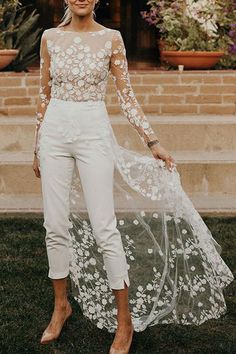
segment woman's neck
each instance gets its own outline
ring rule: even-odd
[[[101,26],[96,23],[91,15],[81,17],[72,15],[72,17],[71,22],[65,27],[69,30],[78,31],[92,31],[101,29]]]

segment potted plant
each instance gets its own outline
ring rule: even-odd
[[[6,16],[13,11],[14,11],[17,6],[18,2],[17,0],[1,0],[0,3],[0,56],[0,69],[4,68],[5,67],[11,63],[15,58],[19,52],[19,50],[17,49],[13,49],[9,48],[8,43],[8,31],[6,30],[5,21]],[[11,26],[11,24],[9,24],[9,29]]]
[[[31,6],[26,6],[20,7],[21,3],[17,0],[0,0],[0,69],[20,71],[25,70],[28,65],[35,60],[38,56],[36,49],[37,45],[39,44],[41,29],[35,28],[39,16],[35,10],[31,12],[28,11]]]
[[[158,30],[159,34],[158,42],[160,47],[161,58],[173,65],[183,65],[187,68],[202,69],[209,68],[215,65],[224,55],[230,54],[230,49],[235,43],[230,33],[232,22],[236,22],[236,8],[234,0],[162,0],[149,0],[146,4],[150,6],[150,11],[142,11],[141,15],[150,25],[154,25]]]

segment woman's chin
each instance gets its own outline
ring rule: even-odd
[[[86,16],[90,14],[90,10],[89,12],[88,9],[82,8],[78,9],[78,8],[74,11],[75,15],[80,16]]]

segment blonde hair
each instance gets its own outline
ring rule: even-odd
[[[68,5],[67,4],[65,11],[65,12],[58,27],[61,27],[66,25],[70,23],[72,18],[72,14],[70,9]]]
[[[72,13],[68,5],[68,3],[65,8],[65,12],[63,16],[59,25],[57,26],[60,27],[65,26],[71,22],[72,17]],[[95,10],[98,8],[99,4],[100,1],[99,1],[96,3]],[[94,18],[96,18],[96,14],[94,10],[93,13]]]

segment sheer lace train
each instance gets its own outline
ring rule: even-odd
[[[171,173],[165,166],[164,162],[122,147],[117,142],[110,124],[110,136],[116,167],[116,172],[114,180],[114,195],[116,208],[123,209],[124,218],[118,213],[117,226],[122,236],[122,240],[129,267],[130,286],[129,291],[129,300],[135,331],[142,331],[148,326],[152,326],[156,324],[177,323],[185,325],[193,324],[198,325],[212,318],[217,318],[226,312],[226,306],[222,290],[234,279],[232,273],[220,256],[221,247],[216,241],[182,188],[179,174],[176,167]],[[115,299],[109,287],[100,251],[96,246],[91,225],[86,216],[82,217],[80,211],[82,200],[82,193],[79,177],[75,175],[70,195],[71,209],[70,220],[71,250],[72,258],[70,273],[74,297],[80,305],[84,314],[99,328],[105,328],[110,332],[114,332],[117,325]]]

